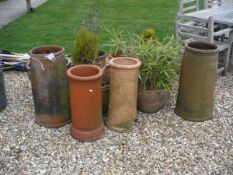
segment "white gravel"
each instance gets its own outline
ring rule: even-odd
[[[34,123],[34,117],[35,117],[30,84],[27,73],[15,72],[4,73],[8,100],[8,107],[0,113],[0,173],[5,175],[14,174],[83,174],[110,174],[167,174],[165,175],[176,174],[180,175],[187,174],[193,174],[202,175],[209,174],[214,175],[233,174],[233,74],[218,79],[216,90],[216,102],[213,120],[202,122],[191,122],[185,121],[174,114],[175,101],[175,97],[177,93],[177,84],[169,104],[158,113],[151,115],[139,112],[138,115],[138,120],[131,131],[127,133],[119,133],[111,131],[107,129],[103,138],[95,142],[87,143],[82,143],[72,139],[69,133],[69,125],[56,129],[49,129],[41,127]]]

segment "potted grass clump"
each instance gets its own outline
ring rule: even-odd
[[[173,36],[164,38],[162,42],[155,41],[153,37],[145,39],[144,36],[136,36],[137,40],[135,45],[133,49],[133,55],[141,60],[142,64],[140,71],[139,81],[138,100],[138,110],[149,113],[153,113],[158,111],[165,105],[168,100],[171,89],[175,81],[177,76],[176,71],[179,64],[179,58],[180,60],[179,52],[180,48]]]
[[[135,47],[135,45],[140,36],[138,36],[133,33],[131,33],[127,31],[122,28],[119,28],[115,29],[105,29],[109,36],[109,41],[104,45],[108,47],[110,51],[109,56],[110,59],[118,57],[123,57],[130,56],[132,53]],[[154,29],[148,28],[143,31],[142,36],[145,41],[150,40],[148,39],[153,39],[154,42],[156,42],[156,33]]]
[[[112,28],[114,29],[107,29],[106,27],[105,31],[108,33],[109,37],[109,40],[104,46],[108,47],[110,51],[109,56],[110,60],[111,59],[118,57],[123,57],[128,55],[129,53],[129,47],[131,40],[130,33],[125,30],[121,28],[116,28],[118,29]]]
[[[113,29],[109,29],[105,28],[105,32],[107,32],[109,36],[109,40],[104,46],[109,48],[110,52],[108,56],[109,59],[112,59],[118,57],[122,57],[126,56],[127,50],[127,45],[126,34],[125,30],[121,29],[122,28]],[[104,70],[103,81],[105,84],[106,85],[102,87],[103,91],[102,90],[103,96],[103,110],[104,112],[108,111],[108,106],[109,108],[108,102],[109,104],[110,85],[110,67],[108,63],[107,63]]]

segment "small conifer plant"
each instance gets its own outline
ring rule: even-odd
[[[100,41],[100,38],[96,35],[90,32],[85,28],[83,26],[77,34],[76,38],[75,45],[73,52],[72,58],[72,62],[74,65],[79,64],[83,64],[91,62],[97,57],[98,53],[98,49]]]

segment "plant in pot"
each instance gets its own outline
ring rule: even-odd
[[[152,38],[145,40],[143,36],[136,36],[136,43],[132,51],[131,55],[133,55],[141,60],[142,64],[140,71],[138,97],[138,109],[144,112],[153,113],[158,111],[165,105],[168,100],[171,89],[175,81],[177,76],[176,72],[179,62],[180,57],[179,52],[180,48],[174,37],[168,37],[164,38],[162,42],[156,41]]]
[[[100,67],[104,70],[102,81],[102,98],[103,112],[106,112],[108,107],[109,91],[109,85],[110,81],[109,72],[107,68],[106,70],[106,55],[102,56],[98,56],[101,51],[99,51],[99,47],[100,41],[99,36],[98,36],[91,32],[86,28],[82,27],[78,33],[76,37],[75,47],[74,48],[73,52],[72,61],[73,65],[82,64],[92,64],[96,65]]]
[[[138,36],[127,31],[122,28],[113,29],[109,29],[105,28],[105,30],[108,34],[109,35],[109,39],[108,43],[104,44],[109,48],[110,52],[109,57],[111,59],[117,57],[119,57],[130,56],[132,53],[136,43],[137,43],[140,36]],[[143,31],[142,36],[145,41],[151,39],[153,39],[154,42],[156,42],[156,38],[155,31],[154,29],[148,28]]]
[[[102,116],[102,111],[103,87],[101,89],[103,70],[100,65],[96,66],[95,60],[98,56],[99,41],[99,37],[83,26],[77,35],[75,46],[73,51],[72,62],[74,66],[67,71],[67,75],[69,79],[70,85],[70,89],[71,109],[72,117],[71,136],[76,139],[82,141],[92,141],[100,138],[104,133],[104,128]]]
[[[98,36],[90,32],[87,28],[83,27],[82,27],[78,33],[77,33],[74,50],[73,49],[72,61],[73,65],[82,64],[94,64],[94,62],[96,58],[98,55],[98,49],[100,40]]]
[[[123,29],[121,28],[114,29],[116,28],[110,29],[105,28],[105,30],[108,34],[109,36],[109,40],[104,46],[108,47],[110,51],[109,56],[110,59],[117,57],[120,57],[127,56],[129,52],[129,44],[131,40],[130,39],[130,34]]]
[[[109,55],[109,59],[112,59],[118,57],[125,57],[129,54],[130,50],[130,46],[133,44],[133,40],[130,33],[120,27],[121,28],[113,29],[109,29],[105,28],[105,30],[108,34],[109,36],[109,40],[104,46],[108,47],[110,51]],[[110,68],[108,64],[107,63],[105,70],[103,78],[104,77],[110,77]],[[109,97],[109,96],[109,86],[107,91],[108,95],[104,98]],[[108,108],[108,106],[106,106],[104,107]],[[108,99],[107,101],[109,101],[109,98]],[[111,79],[109,78],[108,78],[109,80]]]
[[[102,83],[102,97],[103,113],[106,113],[108,109],[109,97],[109,90],[110,76],[109,69],[107,61],[107,54],[102,50],[98,50],[98,52],[93,62],[93,64],[94,64],[100,67],[104,70],[103,74]],[[90,7],[87,11],[86,15],[83,21],[83,24],[89,31],[97,36],[98,36],[99,33],[101,29],[101,24],[99,18],[100,13],[100,9],[96,0],[93,0],[91,3]]]
[[[143,39],[145,40],[149,40],[151,37],[154,41],[156,38],[156,33],[154,29],[150,28],[144,30],[142,36],[143,34]]]
[[[104,113],[107,112],[108,108],[109,98],[109,87],[110,79],[109,72],[109,68],[107,65],[107,54],[102,50],[98,50],[97,55],[95,55],[95,59],[92,62],[92,64],[94,64],[102,68],[103,69],[102,88],[102,97],[103,111]],[[96,0],[92,0],[90,6],[87,11],[82,24],[86,28],[93,34],[96,36],[98,36],[101,29],[101,23],[99,19],[100,12],[100,8],[98,2],[97,4]],[[98,45],[99,47],[99,42]]]
[[[101,29],[101,24],[99,19],[100,12],[99,7],[97,2],[96,4],[96,0],[92,0],[90,5],[86,12],[84,19],[82,23],[83,27],[87,29],[89,32],[93,34],[93,36],[98,37],[98,41],[99,39],[99,33]],[[94,60],[92,60],[92,63],[102,68],[105,67],[106,63],[106,59],[107,55],[103,50],[98,50],[97,55],[96,54]],[[98,48],[99,46],[99,41],[97,44]]]

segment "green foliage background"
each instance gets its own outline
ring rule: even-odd
[[[76,34],[80,28],[88,8],[91,4],[91,0],[49,0],[39,7],[32,13],[25,14],[24,16],[1,29],[0,30],[0,48],[17,52],[27,52],[32,48],[40,45],[49,44],[53,44],[63,46],[65,47],[66,53],[71,53],[74,47]],[[145,28],[152,28],[156,30],[157,37],[161,39],[168,35],[174,34],[175,30],[175,17],[178,7],[178,1],[174,0],[105,0],[95,0],[100,10],[100,15],[99,15],[102,26],[109,28],[115,28],[123,25],[128,31],[140,34]],[[105,43],[108,39],[108,35],[103,29],[100,32],[101,44]],[[103,50],[108,51],[107,48],[102,45]]]

